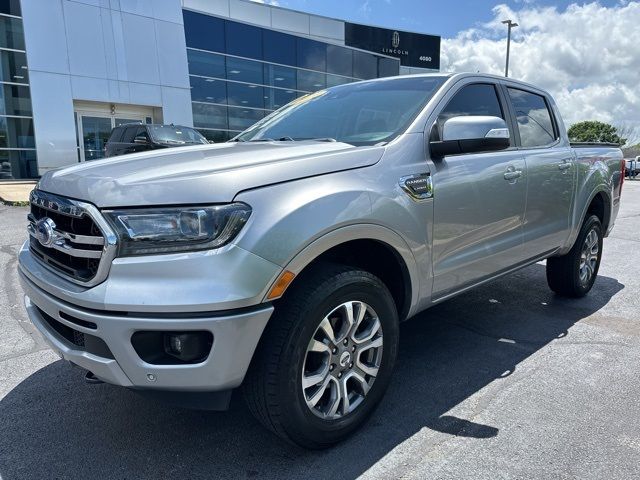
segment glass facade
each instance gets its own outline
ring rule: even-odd
[[[299,97],[324,88],[365,79],[398,75],[400,64],[398,60],[355,49],[309,39],[199,13],[183,10],[193,110],[194,126],[208,139],[217,142],[226,141],[273,111]]]
[[[28,72],[25,48],[23,27],[19,0],[0,0],[0,180],[34,178],[38,176]]]

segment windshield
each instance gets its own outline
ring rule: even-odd
[[[383,81],[363,82],[340,86],[316,92],[296,100],[262,120],[238,136],[235,141],[330,139],[355,145],[371,145],[392,140],[406,129],[436,91],[445,81],[446,77],[435,76],[431,77],[399,77]]]
[[[191,128],[181,126],[165,125],[149,125],[148,128],[153,140],[158,143],[183,144],[207,144],[208,142],[205,137],[195,130]]]

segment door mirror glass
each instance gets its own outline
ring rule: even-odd
[[[445,121],[442,130],[442,140],[430,141],[430,150],[432,158],[437,159],[449,155],[503,150],[510,146],[510,134],[505,121],[501,118],[493,116],[456,116]]]
[[[134,142],[135,144],[146,145],[148,144],[148,142],[147,138],[143,135],[139,135],[134,138]]]

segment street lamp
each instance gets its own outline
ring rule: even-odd
[[[512,28],[519,26],[518,23],[516,23],[509,19],[501,22],[509,27],[508,28],[507,47],[506,58],[505,73],[505,77],[508,77],[509,61],[510,48],[511,32]]]

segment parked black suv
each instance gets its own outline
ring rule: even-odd
[[[192,128],[182,126],[153,124],[126,124],[114,128],[105,146],[105,156],[109,157],[151,150],[156,149],[199,144],[207,144],[208,142],[206,138],[198,132]]]

